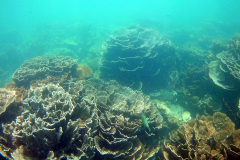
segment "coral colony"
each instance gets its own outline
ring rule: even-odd
[[[5,88],[0,89],[0,120],[2,124],[0,128],[0,152],[6,159],[58,159],[62,160],[71,159],[95,159],[108,160],[112,159],[123,160],[135,159],[142,160],[164,159],[168,160],[191,159],[211,160],[240,159],[240,129],[235,129],[236,123],[225,114],[220,112],[223,105],[230,106],[231,100],[222,98],[222,94],[236,89],[239,85],[239,66],[240,42],[239,38],[234,38],[231,45],[225,46],[214,44],[212,50],[218,54],[210,55],[208,60],[193,64],[191,59],[203,56],[190,49],[179,50],[181,57],[176,53],[174,45],[168,40],[163,38],[156,30],[137,27],[122,29],[116,34],[109,37],[104,46],[105,51],[101,56],[101,60],[99,65],[98,76],[86,65],[79,65],[76,59],[66,56],[42,56],[26,60],[12,76],[13,82],[7,84]],[[237,117],[239,108],[239,103],[234,115]],[[235,112],[229,109],[229,113]],[[236,96],[237,102],[240,98]]]

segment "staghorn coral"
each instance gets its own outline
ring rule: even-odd
[[[14,81],[19,86],[25,86],[29,87],[30,82],[33,80],[37,80],[47,78],[49,75],[54,76],[64,75],[64,73],[70,74],[69,76],[75,72],[77,65],[77,60],[69,57],[59,56],[40,56],[42,57],[38,57],[30,59],[24,62],[18,70],[14,73],[12,77]]]
[[[160,147],[159,142],[160,128],[161,130],[163,120],[156,107],[149,102],[149,97],[145,96],[140,91],[134,91],[127,87],[122,87],[115,81],[105,82],[98,79],[90,79],[88,80],[82,80],[78,81],[72,80],[56,84],[51,83],[45,84],[44,82],[30,88],[27,98],[23,100],[24,110],[16,119],[10,123],[3,123],[3,132],[0,137],[0,150],[3,155],[11,159],[22,158],[30,158],[37,157],[41,159],[93,159],[97,156],[103,159],[109,159],[113,158],[120,159],[128,159],[132,158],[141,159],[145,159],[154,158]],[[149,119],[148,123],[152,133],[148,133],[140,121],[140,114],[144,113]]]
[[[122,29],[115,35],[110,36],[106,43],[104,47],[106,51],[103,55],[102,59],[100,63],[100,78],[107,80],[115,79],[121,84],[132,87],[133,89],[139,89],[141,85],[143,91],[146,93],[156,92],[154,91],[165,87],[169,81],[165,80],[169,78],[169,71],[174,70],[175,66],[175,49],[169,40],[163,39],[159,33],[155,30],[151,29],[147,29],[139,27],[133,27],[128,29]],[[133,86],[137,86],[136,88]]]
[[[169,142],[165,142],[165,147],[167,148],[163,152],[165,159],[219,159],[217,160],[224,159],[230,159],[234,157],[230,154],[231,146],[235,143],[239,147],[238,140],[238,135],[239,131],[237,129],[235,132],[235,124],[223,113],[217,112],[212,116],[202,116],[195,119],[189,121],[183,125],[178,128],[178,130],[174,130],[169,134],[171,141]]]

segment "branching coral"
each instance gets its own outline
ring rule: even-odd
[[[240,76],[239,72],[240,68],[239,62],[240,64],[240,57],[239,59],[240,51],[239,47],[240,45],[240,37],[234,37],[232,41],[232,45],[229,46],[229,48],[224,50],[216,56],[221,62],[222,63],[218,64],[219,68],[219,72],[221,69],[222,75],[225,71],[225,74],[227,74],[227,76],[231,78],[231,74],[235,79],[240,80]],[[228,88],[223,88],[226,89]]]

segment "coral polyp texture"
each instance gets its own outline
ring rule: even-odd
[[[189,121],[183,125],[178,128],[179,129],[173,131],[169,133],[171,141],[169,142],[165,142],[165,148],[167,148],[163,152],[165,159],[169,160],[186,159],[215,159],[219,160],[228,159],[240,159],[240,151],[239,134],[239,130],[235,130],[235,126],[233,122],[223,113],[215,112],[213,116],[202,116],[195,119]]]
[[[63,73],[68,74],[69,76],[75,72],[76,70],[77,64],[77,60],[69,57],[59,56],[41,56],[39,57],[33,58],[28,60],[24,62],[18,70],[14,73],[12,77],[15,83],[19,86],[28,86],[31,81],[36,80],[47,78],[49,76],[56,76],[63,75]]]
[[[168,72],[175,69],[175,63],[176,57],[175,52],[175,48],[170,41],[163,38],[159,33],[159,32],[153,29],[147,29],[139,27],[135,27],[128,29],[122,29],[115,35],[110,36],[104,46],[103,46],[106,50],[100,63],[100,77],[106,80],[116,79],[120,84],[129,86],[135,89],[141,89],[145,92],[151,93],[156,89],[160,89],[166,87],[168,77],[170,73]]]
[[[162,125],[162,117],[154,106],[149,101],[149,97],[144,95],[139,91],[134,91],[130,88],[121,86],[114,80],[107,82],[98,79],[80,80],[71,80],[58,84],[48,83],[40,83],[35,87],[29,89],[28,97],[23,100],[24,111],[11,122],[2,124],[2,130],[0,141],[0,150],[3,155],[11,159],[29,159],[33,158],[46,159],[93,159],[97,157],[104,159],[147,159],[155,157],[155,153],[159,152],[160,147],[159,142],[159,136]],[[140,116],[143,112],[149,118],[148,122],[151,132],[148,131],[142,124]]]

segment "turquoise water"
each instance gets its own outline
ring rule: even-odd
[[[0,88],[4,88],[6,84],[14,79],[19,88],[23,85],[25,89],[18,91],[18,102],[10,104],[19,110],[16,114],[12,108],[0,114],[0,122],[7,125],[18,116],[27,111],[35,113],[35,109],[22,108],[23,99],[25,106],[32,103],[31,99],[35,93],[45,94],[49,91],[48,95],[43,97],[51,98],[53,94],[68,95],[72,96],[70,104],[74,101],[73,105],[75,113],[66,119],[66,123],[61,123],[62,127],[56,125],[54,129],[57,133],[58,140],[54,137],[48,137],[46,133],[36,132],[32,134],[42,134],[44,138],[39,140],[39,148],[26,146],[35,151],[46,151],[46,153],[23,153],[31,156],[36,155],[44,157],[51,155],[53,149],[56,157],[62,154],[61,148],[67,154],[78,153],[75,147],[80,144],[76,141],[70,141],[74,128],[79,127],[79,132],[86,134],[83,125],[87,118],[103,118],[107,107],[115,107],[116,111],[109,110],[115,117],[119,116],[121,122],[124,116],[124,126],[134,122],[140,129],[132,134],[135,138],[124,139],[132,144],[147,144],[145,149],[150,153],[152,148],[156,149],[155,159],[161,159],[164,148],[163,141],[169,138],[169,132],[177,129],[179,125],[197,117],[197,114],[211,116],[218,111],[227,115],[234,122],[230,125],[239,129],[240,123],[239,99],[240,95],[239,90],[240,86],[238,72],[234,74],[229,66],[222,59],[232,60],[231,58],[239,54],[240,38],[240,0],[153,0],[149,1],[141,0],[108,0],[104,1],[94,0],[83,1],[79,0],[0,0]],[[45,77],[24,76],[24,69],[13,77],[13,73],[27,60],[32,59],[27,64],[29,71],[33,72],[31,66],[42,60],[32,58],[51,55],[64,56],[70,56],[69,61],[61,63],[61,59],[50,58],[53,66],[61,64],[60,68],[56,67],[54,71],[46,71]],[[131,39],[130,44],[135,44],[134,40],[142,42],[135,45],[140,48],[156,47],[151,54],[150,58],[142,53],[144,49],[136,56],[129,56],[127,51],[118,49],[126,43],[121,38]],[[9,153],[5,150],[1,153],[0,160],[5,152],[11,155],[17,148],[10,141],[14,143],[19,142],[11,137],[22,138],[11,133],[3,133],[5,126],[0,126],[0,145],[12,149]],[[102,78],[105,82],[95,79],[74,82],[79,76],[78,64],[85,64],[92,69],[94,78]],[[141,123],[138,119],[138,114],[125,114],[134,106],[137,112],[148,104],[148,97],[153,105],[160,110],[156,111],[158,118],[154,119],[151,110],[141,110],[145,122]],[[50,93],[48,86],[44,86],[46,90],[39,89],[37,78],[56,83],[51,86],[59,91]],[[111,154],[105,154],[103,144],[103,150],[96,152],[95,147],[91,148],[91,153],[104,159]],[[99,126],[94,132],[89,134],[92,143],[99,140],[100,131]],[[43,108],[49,103],[44,100],[36,102]],[[45,56],[43,63],[35,64],[41,68],[49,61]],[[55,143],[51,146],[41,140],[52,139]],[[75,126],[68,130],[66,126],[71,119]],[[92,85],[97,88],[91,92],[87,85]],[[61,67],[65,68],[66,75],[60,73]],[[37,119],[45,119],[42,111]],[[133,48],[128,50],[131,55],[136,53]],[[86,117],[82,118],[80,112],[86,113]],[[57,107],[52,112],[58,109],[63,112],[68,112]],[[149,33],[149,37],[145,38],[143,33]],[[239,66],[239,59],[233,65]],[[51,74],[58,73],[51,80]],[[30,98],[25,98],[31,90]],[[97,116],[89,116],[95,111]],[[107,150],[111,150],[110,145],[106,145]],[[122,89],[118,83],[127,87]],[[33,131],[36,127],[31,121]],[[100,107],[98,113],[94,107]],[[89,105],[91,109],[82,108]],[[23,78],[22,85],[20,79],[23,74]],[[56,103],[61,103],[61,100],[57,99]],[[106,130],[110,131],[106,122]],[[32,85],[29,90],[30,83],[33,79]],[[113,79],[119,82],[112,81],[106,82]],[[126,112],[124,107],[129,107]],[[219,58],[219,52],[223,59]],[[146,99],[142,99],[146,95],[148,95]],[[117,44],[115,49],[113,43]],[[67,143],[69,148],[65,149]],[[56,84],[57,80],[62,81]],[[142,36],[145,41],[141,41]],[[88,145],[88,140],[84,140]],[[8,144],[5,139],[9,140]],[[66,136],[68,132],[70,136]]]
[[[162,1],[139,1],[134,0],[130,1],[121,1],[117,0],[111,1],[102,1],[92,0],[88,1],[46,0],[33,1],[29,0],[22,1],[10,0],[6,1],[2,0],[0,3],[0,52],[1,58],[0,62],[1,80],[1,88],[6,82],[11,80],[12,73],[27,59],[46,54],[52,48],[59,48],[61,44],[49,44],[55,41],[59,42],[61,40],[77,36],[85,39],[79,39],[78,47],[83,49],[81,53],[77,53],[76,58],[81,59],[86,56],[88,51],[94,44],[98,43],[97,50],[104,43],[108,36],[120,29],[130,27],[136,25],[157,29],[161,34],[173,41],[177,45],[181,45],[188,41],[195,40],[204,35],[210,36],[214,39],[226,41],[234,35],[238,33],[238,28],[240,20],[240,12],[238,8],[240,2],[236,0],[229,1],[227,0],[216,0],[210,1],[204,0],[194,1],[186,0],[178,1],[174,0]],[[47,45],[43,43],[49,41]],[[90,40],[93,44],[88,44]]]
[[[30,33],[38,24],[47,24],[61,22],[59,23],[66,22],[65,23],[73,21],[78,22],[88,22],[93,23],[96,25],[99,23],[108,26],[126,26],[135,24],[142,20],[151,21],[155,21],[160,26],[166,29],[171,26],[171,29],[175,29],[188,26],[195,27],[202,25],[207,22],[211,23],[218,22],[225,23],[231,25],[237,24],[239,21],[239,12],[238,7],[240,2],[236,0],[229,1],[225,0],[217,1],[218,0],[209,1],[205,0],[201,1],[188,1],[190,0],[176,1],[172,0],[166,1],[138,1],[134,0],[129,2],[127,1],[96,1],[92,0],[88,1],[66,1],[62,0],[56,1],[51,0],[33,1],[28,0],[24,1],[17,1],[12,0],[8,1],[1,1],[1,12],[0,10],[1,18],[1,31],[12,29],[18,30],[21,33]],[[144,24],[148,26],[152,24]]]

